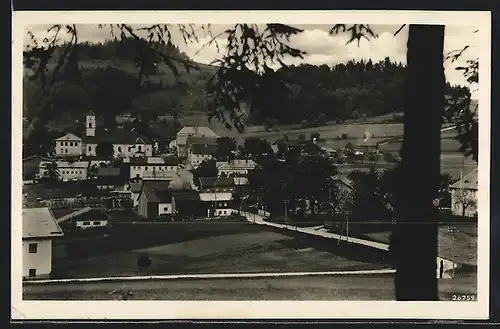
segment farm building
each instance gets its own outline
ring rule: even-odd
[[[22,212],[22,227],[23,271],[23,278],[43,278],[50,277],[52,270],[52,255],[53,239],[59,237],[63,236],[63,232],[49,208],[25,208]]]
[[[100,228],[107,227],[109,222],[108,215],[90,207],[86,207],[75,211],[57,219],[58,224],[66,231],[83,230],[95,228]]]
[[[208,127],[188,126],[184,126],[177,134],[176,139],[174,144],[177,149],[178,156],[188,156],[188,149],[189,145],[188,140],[191,137],[207,137],[218,138],[219,136]]]
[[[162,216],[172,216],[174,213],[172,197],[172,192],[170,189],[169,182],[163,181],[143,181],[141,189],[138,198],[138,213],[141,217],[154,220]]]

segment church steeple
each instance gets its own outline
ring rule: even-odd
[[[95,113],[91,110],[87,113],[86,118],[86,136],[95,136],[96,124],[96,120]]]

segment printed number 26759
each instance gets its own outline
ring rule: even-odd
[[[476,296],[473,294],[453,294],[452,296],[452,300],[455,301],[474,301],[476,300]]]

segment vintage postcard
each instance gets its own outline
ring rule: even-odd
[[[489,283],[490,14],[486,12],[337,11],[239,11],[69,12],[15,12],[13,16],[12,313],[14,319],[302,319],[484,319],[488,317]]]

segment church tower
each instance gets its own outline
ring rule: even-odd
[[[96,126],[96,120],[95,113],[91,110],[87,113],[86,118],[86,136],[95,136]]]

